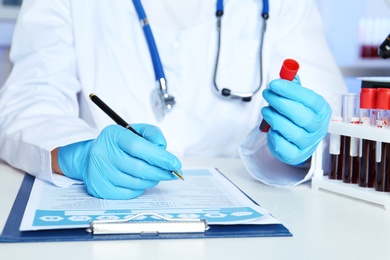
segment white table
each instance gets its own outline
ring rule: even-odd
[[[0,259],[115,259],[266,259],[333,259],[378,259],[382,260],[390,259],[390,213],[380,206],[342,196],[323,190],[312,190],[309,183],[290,189],[265,186],[251,177],[247,172],[239,159],[203,158],[183,158],[183,167],[217,167],[251,197],[268,210],[293,233],[293,237],[239,238],[213,239],[145,240],[117,241],[77,242],[12,243],[0,244]],[[24,173],[0,163],[0,230],[2,230],[24,175]]]

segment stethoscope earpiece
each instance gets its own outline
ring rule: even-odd
[[[229,97],[231,93],[231,90],[226,88],[223,88],[221,92],[221,95],[225,97]]]
[[[252,98],[252,96],[251,95],[245,96],[242,97],[236,94],[233,94],[231,90],[226,88],[223,88],[220,93],[221,95],[221,96],[229,98],[235,98],[240,99],[244,102],[250,102]]]

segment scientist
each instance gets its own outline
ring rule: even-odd
[[[215,1],[183,0],[133,0],[98,1],[58,0],[24,0],[16,26],[10,56],[14,67],[0,93],[0,158],[11,165],[35,176],[61,186],[84,183],[89,193],[97,197],[113,199],[126,199],[138,196],[161,181],[178,179],[171,171],[182,169],[177,156],[240,156],[251,174],[266,184],[278,186],[292,186],[311,178],[307,163],[318,144],[326,135],[331,109],[326,101],[332,94],[347,92],[344,83],[325,40],[318,11],[314,0],[285,1],[281,0],[266,1],[243,0]],[[128,122],[142,137],[116,124],[87,97],[93,92]],[[300,63],[299,75],[292,81],[278,79],[282,61],[291,57]],[[272,128],[268,133],[259,132],[259,123],[264,118]]]

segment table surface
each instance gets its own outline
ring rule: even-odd
[[[10,243],[0,243],[0,259],[86,259],[244,259],[371,259],[390,259],[390,213],[381,206],[322,190],[312,190],[309,182],[293,188],[277,188],[264,185],[251,177],[239,159],[215,158],[183,158],[183,168],[200,167],[216,167],[251,197],[279,220],[293,233],[293,237],[232,238],[204,239],[146,240],[79,242]],[[0,231],[3,228],[25,173],[0,163]]]

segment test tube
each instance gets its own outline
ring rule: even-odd
[[[375,152],[376,148],[376,144],[374,140],[361,139],[360,142],[359,162],[360,166],[359,178],[358,185],[361,187],[374,187],[374,183],[376,172],[376,156]],[[376,108],[377,92],[377,88],[369,84],[368,85],[362,82],[362,86],[360,94],[360,125],[367,127],[371,127],[375,126],[376,122]]]
[[[379,191],[390,192],[390,185],[389,181],[390,177],[390,144],[385,142],[381,142],[377,141],[376,163],[376,169],[375,190]],[[378,88],[377,105],[377,113],[376,126],[385,130],[389,130],[390,112],[390,89],[386,88]]]
[[[348,136],[342,136],[341,141],[344,142],[344,158],[345,166],[343,170],[342,178],[344,183],[357,183],[359,174],[359,138]],[[355,93],[352,93],[344,95],[343,94],[342,113],[343,121],[347,123],[359,124],[359,95]]]
[[[300,66],[298,62],[293,59],[285,59],[281,67],[279,74],[280,78],[283,79],[291,81],[294,79]],[[263,119],[260,124],[259,129],[260,131],[266,133],[269,131],[270,127],[270,125]]]
[[[330,168],[328,178],[331,179],[342,179],[342,172],[344,153],[339,152],[345,148],[341,146],[341,135],[332,133],[329,135],[329,142],[330,164]],[[341,111],[342,103],[342,96],[338,94],[335,94],[330,101],[330,105],[332,106],[332,114],[331,121],[334,122],[341,123],[342,121]]]

